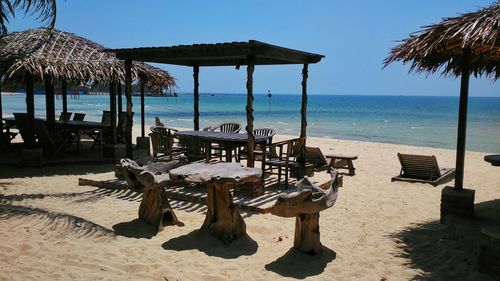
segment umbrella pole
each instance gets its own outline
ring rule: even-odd
[[[470,48],[463,49],[462,70],[461,78],[460,97],[459,112],[458,125],[457,144],[456,159],[455,190],[459,191],[463,189],[464,163],[465,154],[466,136],[467,114],[468,100],[469,80],[470,72],[469,74],[470,52]]]

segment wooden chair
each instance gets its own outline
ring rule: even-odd
[[[61,112],[61,113],[59,117],[59,121],[69,121],[71,118],[72,112]]]
[[[52,157],[60,152],[64,147],[67,143],[67,139],[64,137],[68,135],[65,130],[59,131],[49,132],[49,131],[43,120],[35,120],[35,126],[34,131],[36,135],[39,144],[44,150],[44,154],[49,157]]]
[[[414,182],[429,183],[435,187],[445,180],[451,180],[455,173],[455,168],[444,168],[440,169],[435,156],[404,154],[398,153],[398,158],[401,164],[401,170],[399,176],[392,177],[391,181],[399,181]]]
[[[168,156],[171,161],[174,155],[180,155],[184,150],[184,148],[180,147],[178,143],[175,140],[173,133],[177,131],[176,129],[169,128],[161,126],[154,126],[150,128],[151,132],[149,135],[151,139],[152,145],[153,157]]]
[[[300,164],[296,161],[303,149],[305,144],[305,138],[297,138],[295,139],[287,140],[271,144],[270,146],[269,159],[267,159],[265,164],[271,168],[271,172],[273,167],[278,167],[278,183],[280,183],[282,173],[285,177],[285,188],[288,188],[288,175],[290,168],[299,166]]]
[[[201,160],[206,158],[205,150],[205,146],[204,142],[200,140],[201,139],[197,137],[183,136],[179,138],[179,143],[180,147],[184,148],[185,152],[184,152],[189,162],[193,162]]]
[[[73,118],[74,121],[84,121],[84,119],[86,115],[85,113],[74,113]]]
[[[227,122],[229,123],[223,123],[218,125],[214,127],[209,127],[208,131],[215,132],[236,133],[238,133],[241,129],[242,128],[241,124],[232,122]],[[222,160],[222,152],[224,149],[223,147],[217,144],[214,144],[210,146],[212,151],[211,156],[219,156],[220,160]],[[234,155],[238,156],[238,154],[234,152]]]
[[[13,114],[15,118],[17,128],[23,140],[25,147],[29,147],[32,148],[36,146],[36,140],[34,132],[34,127],[33,129],[34,124],[31,125],[28,119],[28,114],[26,113],[13,113]]]
[[[126,112],[121,112],[118,117],[117,130],[117,136],[118,142],[126,143],[125,142],[125,129],[126,119],[127,117]],[[132,119],[134,115],[134,112],[132,112]]]
[[[268,137],[267,145],[269,145],[272,143],[272,139],[276,133],[277,132],[273,129],[269,128],[258,128],[253,130],[254,137],[255,136],[264,136]],[[261,145],[257,144],[256,143],[254,150],[255,160],[260,160],[262,156],[262,149]],[[240,159],[245,159],[247,154],[246,147],[243,147],[238,149],[238,161],[242,160]]]

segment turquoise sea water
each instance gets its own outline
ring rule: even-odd
[[[458,97],[372,96],[327,95],[309,95],[307,116],[308,124],[308,136],[391,143],[454,149],[456,144],[458,109]],[[480,97],[470,97],[469,102],[467,140],[467,150],[487,152],[500,152],[500,98]],[[271,99],[264,95],[255,95],[254,106],[254,127],[269,127],[277,129],[279,134],[299,135],[300,129],[300,117],[301,95],[278,95],[274,94]],[[236,121],[246,125],[245,107],[246,103],[246,94],[200,94],[200,127],[210,126],[225,121]],[[170,126],[193,128],[193,96],[188,94],[183,94],[178,97],[146,97],[146,123],[151,126],[154,122],[154,117],[158,116]],[[68,98],[68,111],[87,113],[86,120],[100,120],[103,110],[108,110],[109,96],[96,96],[88,95],[75,99]],[[4,117],[16,112],[26,112],[24,95],[2,97]],[[35,96],[36,115],[41,117],[45,115],[45,96]],[[140,123],[140,102],[138,97],[133,97],[135,115],[134,120],[136,124]],[[62,107],[60,100],[56,100],[56,111],[60,112]]]

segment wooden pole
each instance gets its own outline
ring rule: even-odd
[[[199,119],[200,115],[199,110],[199,67],[200,66],[197,65],[193,66],[194,89],[194,107],[193,105],[194,113],[194,121],[193,119],[194,125],[194,130],[197,131],[199,130]]]
[[[117,86],[118,82],[115,80],[110,83],[110,112],[111,116],[110,120],[111,138],[111,143],[116,145],[117,141],[117,117],[116,98]]]
[[[308,64],[304,64],[303,66],[302,75],[302,93],[301,114],[301,128],[300,137],[306,139],[307,121],[307,90],[308,68]],[[305,159],[306,141],[304,140],[303,150],[301,154],[301,157],[299,158],[300,162],[304,163]]]
[[[470,48],[463,49],[462,67],[461,80],[460,95],[459,112],[458,123],[457,144],[456,159],[455,190],[459,191],[463,189],[464,163],[465,154],[466,136],[467,115],[468,101],[469,80],[470,72],[469,74],[470,56]]]
[[[140,84],[140,89],[141,107],[141,137],[145,138],[145,92],[144,94],[145,88],[144,90],[145,86],[144,83],[141,79]]]
[[[34,139],[35,112],[34,107],[34,80],[33,75],[29,72],[25,72],[25,76],[26,96],[26,103],[28,119],[28,132],[33,135],[30,139]],[[26,143],[27,146],[34,146],[35,144]]]
[[[253,74],[255,67],[253,63],[253,57],[250,56],[246,58],[248,62],[247,69],[247,81],[246,85],[247,91],[247,99],[246,112],[247,124],[246,129],[248,137],[247,144],[247,149],[248,153],[247,158],[247,167],[254,167],[254,147],[255,137],[253,133],[253,123],[254,119],[253,114],[253,99],[254,101],[253,92]]]
[[[126,109],[125,135],[126,151],[126,157],[131,159],[133,158],[132,145],[132,128],[133,124],[132,113],[132,76],[131,72],[132,62],[131,60],[125,60],[125,95],[127,104]]]
[[[53,124],[55,120],[55,106],[54,89],[54,85],[52,79],[52,78],[47,75],[44,80],[45,80],[45,89],[46,109],[46,119],[49,125]]]
[[[67,82],[65,78],[64,77],[61,81],[62,100],[62,104],[63,110],[62,110],[65,114],[67,111]]]
[[[122,87],[121,82],[118,82],[117,87],[117,96],[118,112],[119,116],[123,111],[122,104]]]
[[[0,76],[0,125],[2,126],[0,132],[0,147],[3,143],[4,137],[3,127],[3,123],[2,118],[3,120],[2,100],[2,89],[3,77]]]

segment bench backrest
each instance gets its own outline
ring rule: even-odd
[[[421,155],[405,154],[398,153],[398,157],[402,167],[402,175],[406,177],[411,178],[426,180],[434,180],[440,177],[441,173],[435,156],[433,155],[429,156],[425,155]]]

